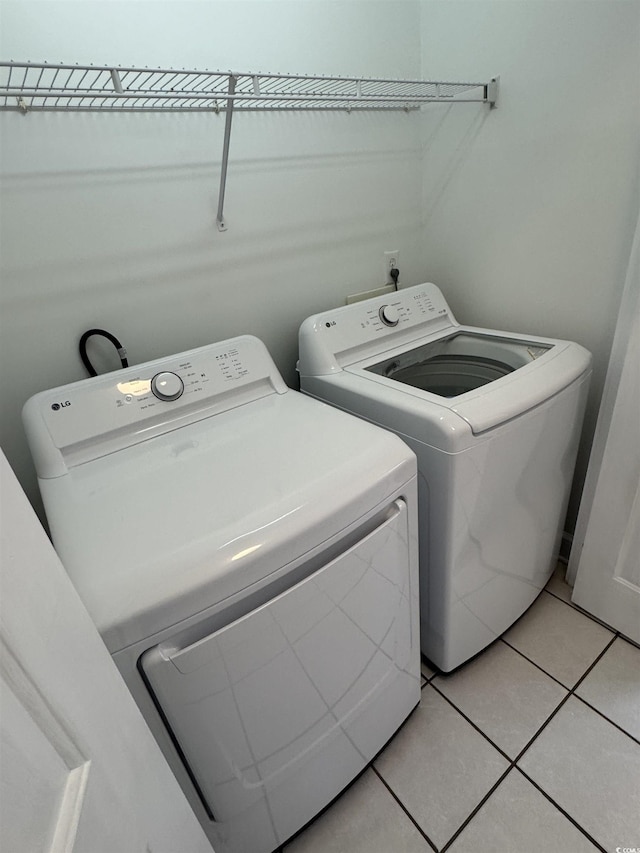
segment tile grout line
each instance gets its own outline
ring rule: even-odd
[[[453,834],[439,852],[444,853],[449,848],[477,814],[480,810],[495,792],[499,786],[506,778],[513,769],[515,765],[511,762],[510,765],[503,773],[463,822]]]
[[[500,639],[506,646],[526,660],[551,679],[566,690],[570,690],[570,688],[546,670],[539,664],[530,658],[523,652],[514,646],[503,637]]]
[[[591,710],[634,742],[640,746],[640,738],[637,738],[609,717],[603,712],[594,706],[590,704],[590,702],[578,694],[574,694],[574,698],[575,698],[587,706]]]
[[[571,692],[568,692],[555,709],[551,713],[517,755],[513,762],[515,767],[519,761],[533,744],[539,736],[550,723],[554,719],[561,709],[568,701],[571,697]]]
[[[516,765],[515,770],[519,772],[540,794],[569,820],[571,824],[575,826],[601,853],[608,853],[608,851],[594,838],[561,806],[537,783],[521,768]]]
[[[604,648],[571,689],[572,695],[575,691],[583,682],[608,651],[616,640],[618,635],[614,635]]]
[[[466,715],[466,713],[456,706],[452,700],[439,690],[435,684],[430,684],[431,687],[468,723],[492,746],[511,764],[514,760],[507,754],[484,732],[479,728],[477,724]]]
[[[605,628],[619,636],[620,632],[616,628],[600,619],[594,615],[585,610],[578,605],[569,602],[569,606],[570,606],[577,612],[593,621],[600,626]]]
[[[513,759],[497,744],[462,710],[445,694],[439,688],[432,680],[423,685],[423,689],[429,685],[486,740],[512,765],[515,765],[561,708],[574,693],[575,689],[579,686],[608,650],[616,638],[614,637],[587,668],[572,689],[559,681],[521,652],[502,639],[502,641],[510,648],[550,678],[567,692],[564,697],[544,721],[527,743]],[[581,699],[578,695],[574,698]],[[636,739],[629,735],[634,740]]]
[[[483,732],[472,720],[432,683],[428,682],[438,694],[444,699],[509,762],[509,766],[505,772],[492,787],[452,836],[439,853],[444,853],[453,842],[461,833],[491,796],[513,768],[526,775],[517,764],[538,737],[574,693],[575,689],[580,685],[609,649],[616,639],[615,634],[606,646],[589,666],[571,690],[536,664],[534,664],[537,668],[567,691],[566,695],[539,728],[525,746],[514,759],[509,756]],[[539,789],[551,803],[569,819],[589,840],[593,841],[587,832],[543,791]],[[531,663],[530,659],[516,649],[512,649]],[[603,853],[607,853],[603,848],[597,845]],[[507,646],[512,647],[503,640]]]
[[[433,685],[432,685],[442,697],[448,701],[456,711],[480,733],[504,757],[509,761],[509,766],[498,780],[490,789],[450,838],[439,853],[444,853],[468,825],[512,770],[517,770],[530,779],[516,763],[525,753],[543,730],[570,698],[572,693],[568,693],[541,726],[515,759],[510,758],[459,709]],[[585,835],[592,840],[586,831],[545,793],[539,786],[534,786],[560,811]],[[603,853],[608,852],[597,845]]]
[[[633,647],[640,650],[640,642],[636,642],[636,641],[630,638],[619,631],[617,631],[616,636]]]
[[[567,691],[566,695],[520,752],[513,760],[499,747],[442,692],[438,688],[433,682],[438,673],[434,673],[424,686],[430,685],[477,731],[511,764],[500,778],[487,793],[442,848],[440,853],[445,853],[486,803],[504,780],[514,768],[520,773],[602,853],[608,853],[576,820],[557,803],[516,764],[523,756],[551,721],[572,696],[582,702],[637,743],[635,738],[580,697],[575,692],[606,653],[620,634],[589,614],[584,613],[590,619],[613,633],[612,637],[604,648],[586,669],[573,687],[569,688],[531,659],[504,639],[504,635],[498,639]],[[544,588],[550,595],[578,612],[582,613],[580,609]]]
[[[594,660],[588,667],[572,688],[570,688],[519,649],[511,644],[509,641],[501,637],[500,640],[511,649],[522,657],[566,690],[573,692],[582,682],[619,636],[614,634],[602,651],[597,656]]]
[[[528,750],[543,731],[556,716],[560,710],[568,701],[571,697],[578,698],[574,692],[582,683],[606,653],[616,639],[614,636],[611,640],[588,667],[572,688],[567,688],[566,685],[561,685],[567,692],[567,694],[547,718],[524,747],[518,754],[514,760],[514,765],[518,762]],[[549,673],[544,673],[552,677]],[[525,659],[529,660],[524,654]],[[541,671],[545,672],[540,666]],[[557,681],[557,679],[552,680]]]
[[[516,757],[512,759],[499,747],[459,708],[433,682],[441,672],[437,671],[427,678],[421,689],[429,685],[486,740],[509,762],[509,766],[442,848],[440,853],[444,853],[469,824],[508,775],[514,768],[520,773],[593,844],[603,853],[608,852],[556,802],[519,767],[517,763],[524,755],[543,731],[555,717],[572,696],[580,701],[635,742],[639,741],[575,693],[576,689],[580,686],[611,647],[620,634],[609,626],[545,588],[544,591],[562,603],[610,631],[613,635],[606,645],[571,688],[561,682],[542,667],[504,639],[504,635],[499,638],[506,645],[567,691],[566,695],[539,728]]]
[[[443,853],[454,841],[471,821],[492,795],[513,768],[520,770],[516,763],[529,748],[539,735],[570,697],[570,692],[566,695],[539,728],[521,751],[513,759],[509,756],[496,744],[446,696],[432,684],[437,693],[443,698],[480,734],[509,762],[509,766],[498,780],[484,796],[455,832],[439,853]]]
[[[543,591],[547,592],[555,598],[560,601],[572,607],[575,607],[571,601],[567,601],[567,600],[563,598],[555,592],[545,587]]]
[[[575,690],[580,686],[614,643],[617,638],[615,634],[610,641],[585,671],[560,703],[517,756],[512,765],[558,810],[586,837],[603,853],[608,853],[585,829],[538,784],[520,767],[518,763],[528,751],[540,735],[568,702],[571,697],[583,701],[575,694]],[[591,708],[587,702],[583,703]],[[602,718],[604,715],[599,714]]]
[[[386,789],[408,818],[435,853],[439,853],[438,848],[420,826],[412,815],[387,782],[375,766],[372,763],[371,767],[374,772]]]
[[[611,625],[603,621],[570,600],[566,600],[545,586],[542,591],[546,592],[558,600],[567,605],[575,611],[581,614],[613,633],[621,639],[640,649],[640,644],[627,637]]]
[[[583,613],[593,620],[598,621],[595,617],[579,609],[577,605],[574,605],[572,601],[568,599],[568,601],[552,590],[545,587],[543,590],[558,600],[566,604],[573,609]]]

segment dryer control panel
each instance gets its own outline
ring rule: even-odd
[[[345,364],[360,360],[385,342],[393,347],[417,337],[457,325],[454,317],[439,288],[430,282],[367,300],[355,303],[315,315],[305,320],[300,329],[299,339],[300,351],[299,370],[302,375],[321,375],[339,370]]]
[[[101,375],[37,394],[25,403],[23,419],[39,477],[61,476],[72,465],[140,441],[273,393],[285,393],[288,389],[263,343],[253,336],[243,336],[172,356]]]

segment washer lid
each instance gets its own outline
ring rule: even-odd
[[[159,632],[258,582],[347,527],[397,491],[415,474],[415,457],[396,436],[294,391],[273,394],[71,468],[67,475],[40,481],[54,542],[63,562],[111,652]]]
[[[494,335],[457,331],[449,335],[439,335],[416,347],[396,354],[366,368],[369,371],[407,385],[447,398],[456,397],[494,381],[534,361],[554,345],[498,337]]]
[[[483,376],[459,377],[461,393],[451,396],[424,389],[428,381],[403,382],[402,366],[399,381],[394,378],[394,365],[404,365],[403,359],[407,359],[407,371],[412,363],[419,364],[421,354],[439,341],[433,339],[416,348],[404,348],[383,360],[372,358],[346,368],[344,372],[355,374],[372,382],[378,387],[371,391],[399,408],[418,406],[420,416],[440,420],[445,409],[464,420],[476,435],[498,426],[539,405],[564,389],[590,369],[591,357],[589,352],[576,343],[542,338],[516,338],[512,335],[469,327],[457,327],[461,338],[475,341],[468,349],[469,355],[484,363],[484,371],[473,370]],[[420,408],[424,402],[429,403],[429,409]],[[445,335],[441,338],[445,344],[449,337]],[[468,379],[468,391],[463,387]],[[528,353],[526,361],[521,354]]]
[[[590,370],[591,357],[589,352],[577,344],[571,342],[557,341],[548,351],[526,365],[499,379],[451,399],[451,409],[467,421],[476,435],[500,425],[541,404],[562,391]]]

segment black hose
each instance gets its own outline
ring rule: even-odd
[[[81,338],[78,346],[80,356],[85,367],[90,376],[97,376],[97,372],[89,360],[86,347],[88,339],[95,335],[99,335],[109,340],[115,347],[119,355],[122,367],[128,367],[128,361],[126,355],[126,350],[115,336],[106,330],[98,329],[91,329],[84,332]]]

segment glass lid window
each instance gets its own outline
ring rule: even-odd
[[[554,345],[531,342],[470,333],[458,333],[429,343],[366,368],[371,372],[443,397],[451,398],[475,389],[502,377],[533,361]]]

